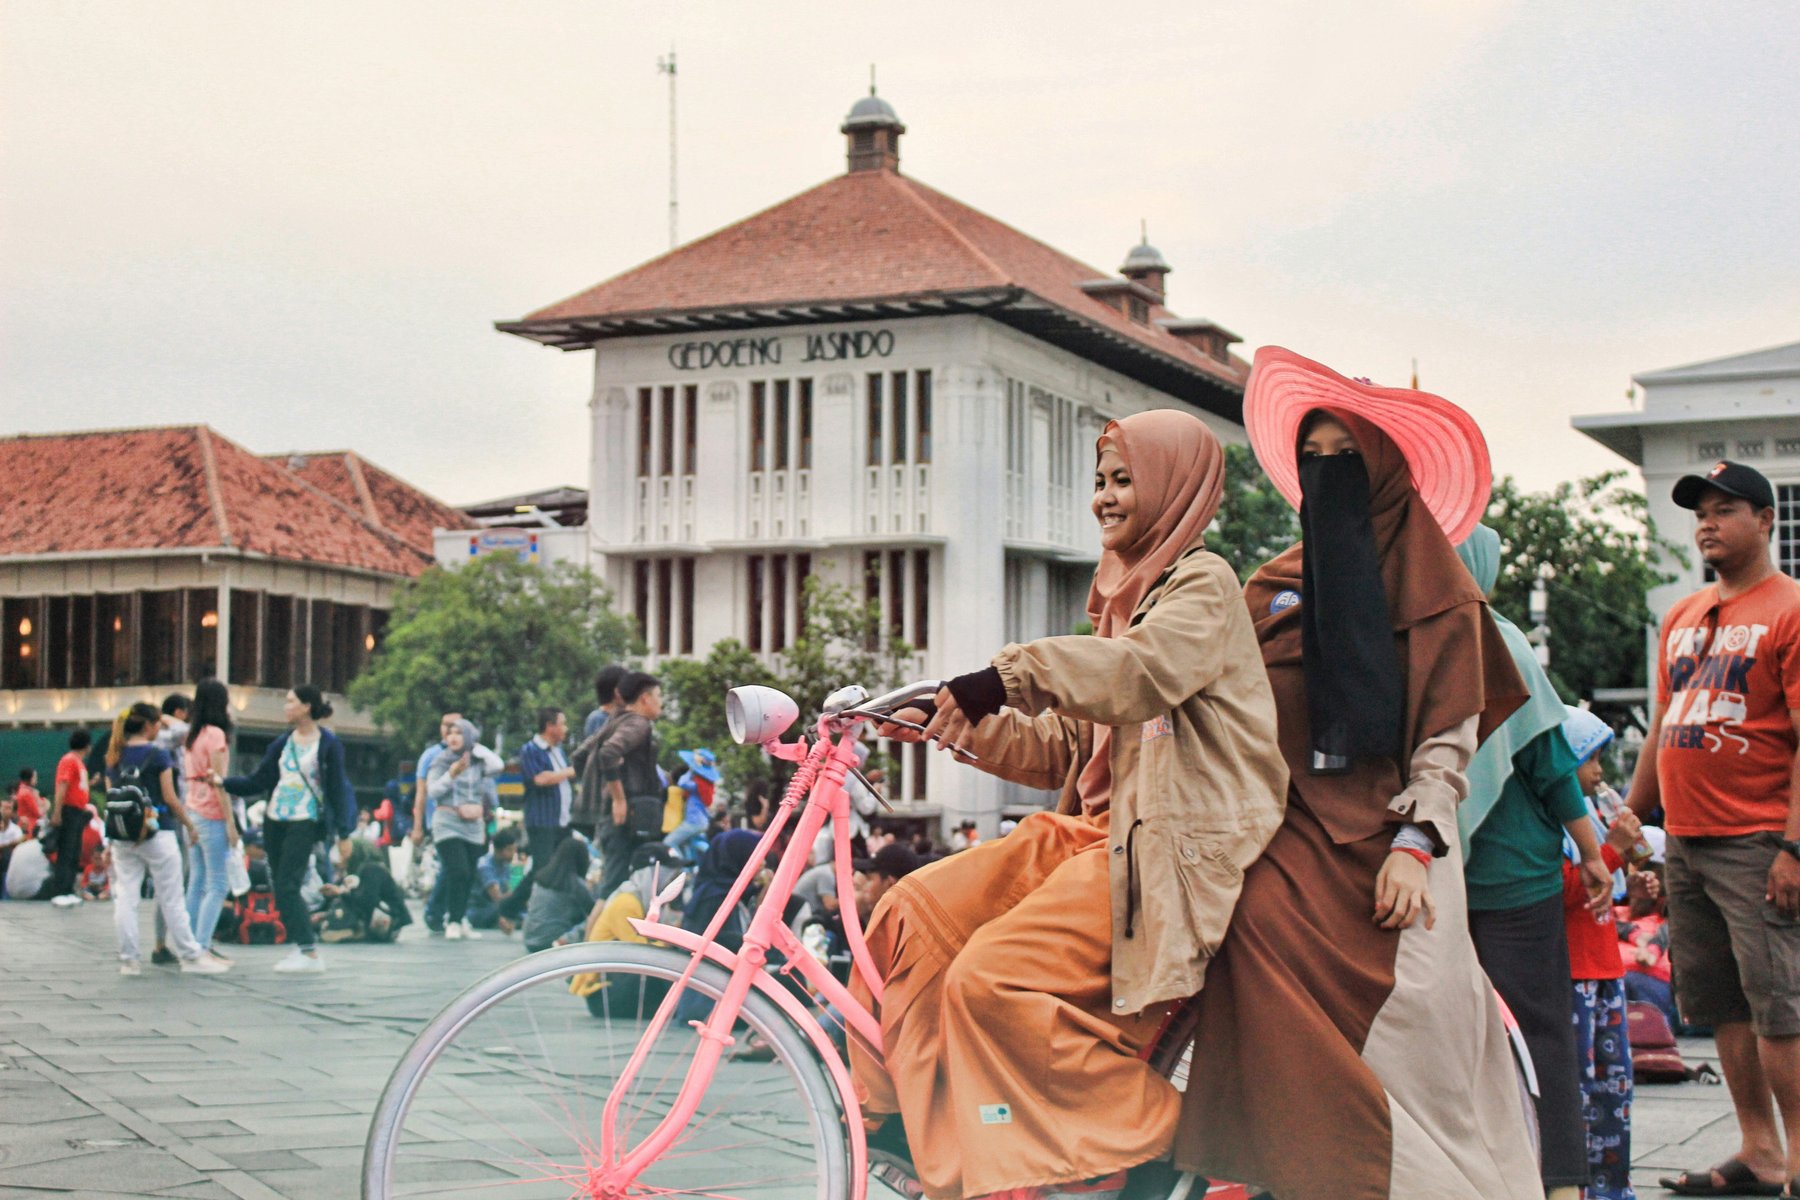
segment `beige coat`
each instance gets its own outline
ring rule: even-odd
[[[1220,556],[1198,548],[1185,553],[1140,604],[1126,633],[1117,637],[1064,636],[1008,646],[992,661],[1006,683],[1009,707],[985,720],[969,739],[983,770],[1030,787],[1061,790],[1060,812],[1080,813],[1076,781],[1090,753],[1096,725],[1112,726],[1109,867],[1113,935],[1112,992],[1115,1015],[1134,1014],[1154,1004],[1187,998],[1200,990],[1210,958],[1224,937],[1247,868],[1260,854],[1282,821],[1289,775],[1279,749],[1275,706],[1250,618],[1236,576]]]

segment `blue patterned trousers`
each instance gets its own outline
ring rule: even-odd
[[[1573,981],[1573,1011],[1582,1088],[1590,1177],[1587,1195],[1591,1200],[1636,1200],[1630,1179],[1630,1114],[1634,1084],[1626,1018],[1626,996],[1622,979]]]

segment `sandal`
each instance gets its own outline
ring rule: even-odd
[[[1704,1171],[1685,1171],[1678,1176],[1660,1178],[1659,1185],[1677,1195],[1710,1197],[1723,1196],[1780,1196],[1784,1194],[1784,1185],[1762,1181],[1742,1160],[1731,1158]]]

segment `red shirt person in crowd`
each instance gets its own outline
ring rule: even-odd
[[[1630,804],[1641,817],[1665,809],[1669,928],[1679,1010],[1688,1022],[1713,1026],[1741,1131],[1738,1153],[1716,1165],[1661,1181],[1681,1194],[1742,1194],[1800,1178],[1800,808],[1800,780],[1800,583],[1778,572],[1770,556],[1775,497],[1769,481],[1753,468],[1722,460],[1703,475],[1684,476],[1673,489],[1675,503],[1696,512],[1695,544],[1718,581],[1673,605],[1662,626],[1657,665],[1657,702],[1651,730],[1635,772]]]
[[[43,800],[36,787],[36,770],[30,767],[22,767],[13,796],[15,817],[24,830],[25,836],[30,837],[35,834],[37,825],[43,816]]]

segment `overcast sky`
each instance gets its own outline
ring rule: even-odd
[[[1623,409],[1630,374],[1800,340],[1800,4],[1744,3],[1272,0],[1116,5],[1039,0],[1017,3],[476,3],[0,0],[0,427],[28,432],[203,421],[258,452],[349,447],[453,503],[586,479],[587,354],[563,354],[491,329],[667,249],[666,82],[654,65],[673,43],[680,57],[681,233],[694,238],[842,171],[841,119],[878,63],[880,90],[905,120],[904,171],[1100,268],[1117,268],[1143,219],[1168,260],[1172,308],[1222,322],[1254,346],[1278,342],[1376,382],[1404,383],[1416,355],[1423,385],[1468,407],[1486,427],[1497,468],[1534,488],[1622,463],[1568,427],[1569,415]]]

